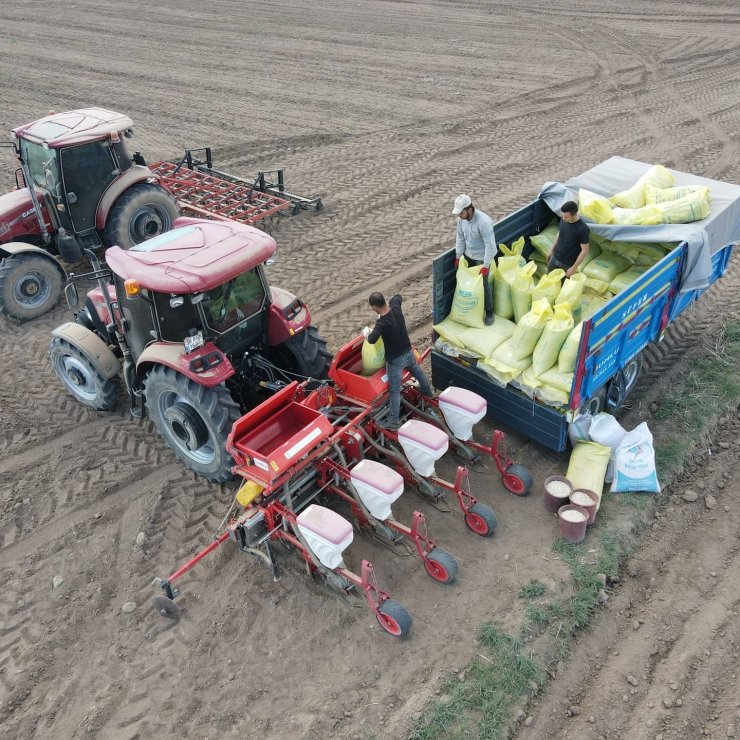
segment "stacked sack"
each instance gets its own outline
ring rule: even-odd
[[[674,187],[674,178],[671,172],[661,165],[652,166],[630,189],[616,194],[607,199],[585,189],[579,190],[579,210],[584,217],[599,224],[640,225],[673,224],[689,223],[707,218],[710,212],[710,189],[705,186],[694,186]]]

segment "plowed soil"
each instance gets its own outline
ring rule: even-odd
[[[545,180],[563,180],[617,154],[740,183],[740,13],[735,2],[516,2],[227,2],[6,2],[0,8],[0,129],[6,130],[56,110],[98,105],[129,113],[135,121],[136,144],[150,161],[178,157],[186,146],[213,145],[218,167],[246,177],[271,166],[284,166],[291,190],[323,196],[325,211],[278,219],[270,226],[280,248],[269,279],[303,297],[333,349],[373,319],[365,303],[370,290],[404,293],[409,325],[420,339],[430,330],[431,259],[453,242],[452,200],[463,191],[495,219],[530,201]],[[555,585],[568,574],[550,551],[557,527],[538,500],[542,478],[565,469],[566,460],[513,436],[513,456],[535,474],[535,494],[523,499],[507,496],[494,469],[470,474],[474,491],[500,518],[496,538],[484,541],[468,531],[457,512],[437,512],[407,493],[393,510],[402,521],[417,507],[428,513],[433,536],[461,563],[458,582],[446,588],[429,580],[418,560],[357,535],[346,556],[351,568],[368,556],[384,586],[415,615],[412,638],[402,644],[383,634],[367,610],[350,608],[308,580],[300,563],[282,551],[283,577],[277,583],[260,563],[225,546],[182,580],[184,617],[174,625],[152,612],[153,576],[165,576],[211,539],[230,503],[234,489],[210,485],[183,469],[146,421],[86,410],[62,390],[45,357],[52,328],[71,316],[63,306],[25,326],[0,318],[0,722],[3,736],[24,738],[403,737],[448,674],[465,666],[476,653],[474,628],[489,618],[516,626],[523,615],[516,591],[533,577]],[[737,421],[720,434],[729,446],[684,484],[694,488],[726,483],[714,511],[670,501],[631,567],[633,574],[535,713],[526,737],[669,737],[728,736],[738,721],[737,486],[724,472],[738,461]],[[687,313],[652,357],[633,416],[650,420],[646,399],[666,373],[678,374],[722,320],[740,318],[740,270],[735,259],[727,276]],[[0,149],[2,185],[12,188],[15,165],[9,149]],[[580,705],[579,716],[564,720],[563,705]],[[456,464],[447,460],[437,470],[451,478]]]

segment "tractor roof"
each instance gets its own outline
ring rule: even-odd
[[[174,229],[137,245],[127,251],[115,246],[107,250],[105,260],[112,270],[123,279],[135,279],[141,287],[160,292],[188,294],[212,289],[261,264],[275,253],[276,243],[271,236],[253,227],[231,221],[212,221],[189,218],[178,218]]]
[[[57,148],[95,141],[109,136],[114,132],[120,132],[133,127],[133,122],[128,116],[101,108],[89,108],[53,114],[12,130],[17,137],[41,143],[47,143],[50,148]]]

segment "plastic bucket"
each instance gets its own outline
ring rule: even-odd
[[[587,522],[587,526],[593,524],[595,520],[600,498],[596,493],[588,489],[581,488],[574,489],[570,497],[570,504],[581,507],[589,512],[589,518]],[[585,502],[586,498],[590,499],[590,503]]]
[[[570,504],[567,504],[558,510],[559,527],[561,536],[569,542],[574,543],[580,543],[585,539],[587,524],[589,516],[589,512],[584,508]]]
[[[552,513],[557,513],[560,508],[567,503],[570,496],[573,490],[571,482],[566,477],[558,475],[553,475],[546,478],[544,482],[544,492],[543,503],[546,509]],[[562,493],[555,489],[562,488]]]

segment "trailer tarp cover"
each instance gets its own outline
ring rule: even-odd
[[[681,283],[681,293],[707,287],[712,272],[711,257],[716,251],[740,238],[740,186],[697,176],[671,169],[675,179],[674,186],[699,185],[708,186],[711,190],[710,214],[706,219],[688,224],[634,225],[612,225],[596,224],[584,218],[593,232],[614,241],[637,242],[688,242],[688,252]],[[632,186],[652,165],[633,160],[615,156],[565,183],[549,182],[544,184],[539,195],[556,215],[560,216],[560,206],[569,199],[578,202],[578,190],[584,188],[607,198]]]

